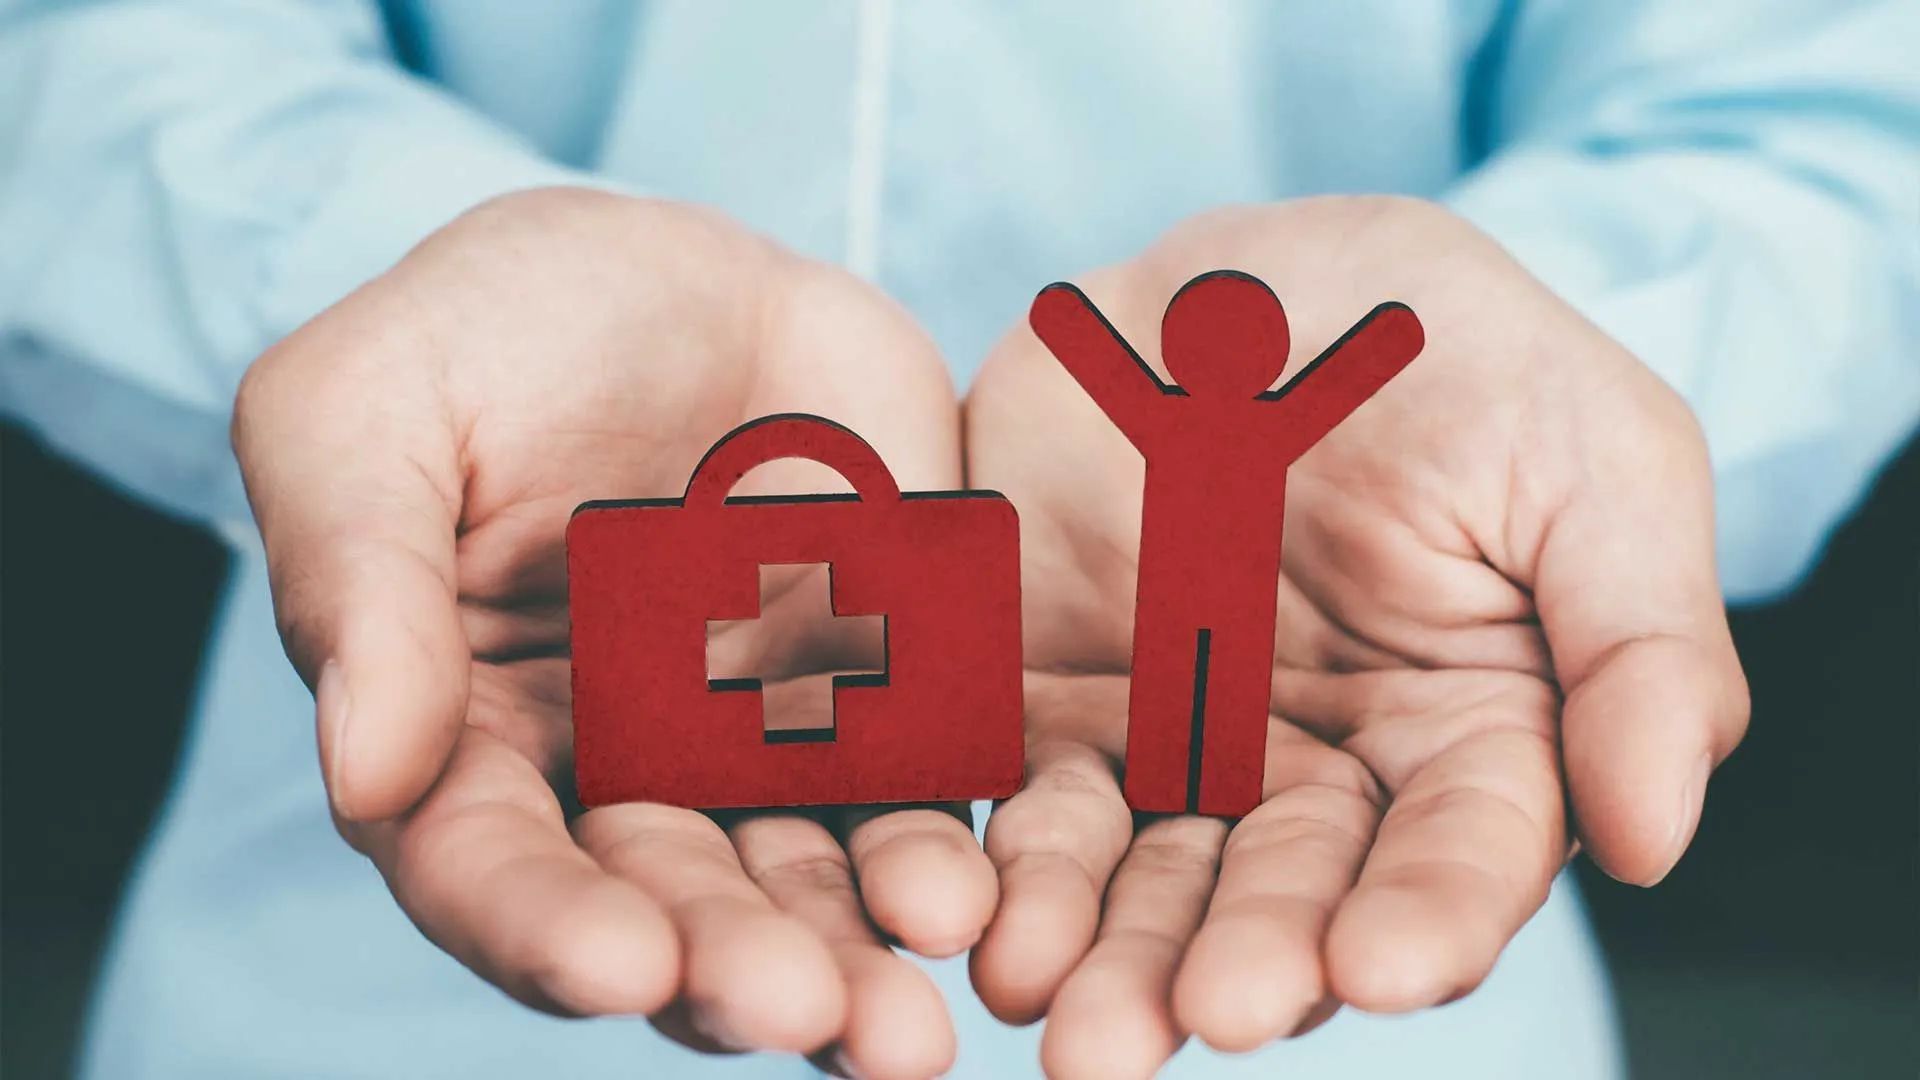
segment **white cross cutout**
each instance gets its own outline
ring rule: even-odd
[[[807,564],[763,564],[759,567],[760,613],[756,618],[706,621],[708,688],[715,692],[761,691],[763,732],[766,743],[834,741],[836,729],[834,687],[887,685],[887,615],[842,616],[833,612],[831,563]]]

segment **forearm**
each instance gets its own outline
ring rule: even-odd
[[[422,236],[473,204],[499,192],[571,179],[563,171],[394,66],[374,6],[201,2],[107,4],[19,16],[0,30],[0,157],[10,161],[0,211],[0,396],[5,412],[118,482],[179,512],[219,518],[245,513],[227,451],[227,420],[238,377],[263,348],[391,263]]]
[[[1920,31],[1908,7],[1859,3],[1850,14],[1811,6],[1799,21],[1724,13],[1705,17],[1696,52],[1654,60],[1623,55],[1601,32],[1632,30],[1662,9],[1636,16],[1630,4],[1578,16],[1566,8],[1555,36],[1584,50],[1549,73],[1553,49],[1521,39],[1507,75],[1512,101],[1500,116],[1507,139],[1446,201],[1504,243],[1523,263],[1666,378],[1694,407],[1715,458],[1722,581],[1731,596],[1758,596],[1792,583],[1920,411],[1920,99],[1893,43]],[[1740,19],[1716,40],[1711,22]]]

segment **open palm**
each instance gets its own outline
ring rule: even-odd
[[[476,209],[430,238],[397,266],[283,341],[253,366],[236,406],[235,440],[271,567],[276,608],[290,657],[317,691],[321,755],[341,832],[375,861],[402,907],[434,942],[521,1001],[566,1014],[650,1013],[667,1033],[704,1049],[816,1051],[870,1075],[929,1076],[954,1054],[952,1026],[932,982],[883,943],[879,930],[926,954],[951,955],[972,944],[995,906],[995,877],[962,819],[939,809],[733,816],[725,829],[703,814],[657,805],[608,806],[566,820],[570,743],[564,531],[573,507],[592,498],[677,496],[707,446],[747,418],[784,410],[822,413],[860,429],[907,487],[958,486],[957,408],[934,348],[903,313],[852,277],[786,253],[713,215],[667,204],[562,189],[511,196]],[[799,677],[816,657],[805,628],[777,618],[784,594],[765,613],[778,635],[731,629],[712,643],[717,663],[759,660]],[[800,492],[833,480],[785,461],[754,471],[747,485]]]
[[[1171,295],[1192,276],[1222,267],[1248,271],[1272,285],[1292,319],[1290,375],[1382,300],[1406,301],[1426,323],[1426,352],[1290,469],[1262,805],[1238,823],[1183,815],[1134,820],[1119,793],[1144,465],[1137,453],[1024,327],[991,356],[967,403],[969,482],[1003,490],[1021,507],[1026,613],[1029,785],[991,819],[986,846],[1002,877],[1002,904],[973,959],[974,981],[987,1005],[1009,1021],[1049,1016],[1043,1058],[1054,1075],[1148,1076],[1193,1032],[1220,1049],[1243,1050],[1314,1025],[1343,1003],[1381,1012],[1427,1007],[1471,990],[1542,901],[1576,837],[1617,877],[1647,884],[1664,876],[1691,837],[1709,769],[1737,743],[1746,719],[1745,687],[1728,636],[1713,567],[1710,472],[1691,414],[1656,377],[1521,271],[1490,241],[1438,209],[1403,199],[1332,199],[1225,212],[1188,222],[1135,261],[1087,276],[1084,290],[1159,372],[1159,319]]]

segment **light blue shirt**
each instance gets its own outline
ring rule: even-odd
[[[1220,204],[1334,191],[1393,191],[1439,199],[1475,221],[1686,395],[1705,427],[1717,470],[1721,572],[1730,596],[1759,596],[1791,584],[1920,411],[1920,5],[1907,0],[1376,0],[1122,4],[906,2],[622,3],[617,0],[204,0],[0,4],[0,407],[141,497],[218,526],[239,551],[179,779],[131,890],[97,1001],[86,1069],[97,1077],[681,1075],[703,1064],[724,1075],[808,1075],[795,1059],[704,1061],[665,1043],[640,1021],[556,1022],[517,1007],[426,944],[328,822],[312,746],[310,701],[278,653],[258,551],[225,435],[232,394],[250,358],[478,199],[523,186],[587,181],[715,204],[805,253],[847,264],[913,309],[965,379],[1042,283],[1133,254],[1180,217]],[[1603,975],[1571,890],[1563,883],[1478,994],[1448,1008],[1394,1021],[1345,1014],[1310,1037],[1231,1061],[1189,1047],[1172,1075],[1612,1076],[1618,1064]],[[960,1075],[1019,1076],[1036,1067],[1036,1034],[993,1023],[952,963],[934,966],[961,1025]]]

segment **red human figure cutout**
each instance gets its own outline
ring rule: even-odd
[[[1125,779],[1126,799],[1135,810],[1241,816],[1261,802],[1287,467],[1414,359],[1425,343],[1422,327],[1412,310],[1398,303],[1382,303],[1281,388],[1265,390],[1286,366],[1290,336],[1283,306],[1263,282],[1242,272],[1216,271],[1192,279],[1172,298],[1162,321],[1162,350],[1167,369],[1179,385],[1165,385],[1078,288],[1061,282],[1042,290],[1031,308],[1030,324],[1041,340],[1144,456],[1146,464],[1134,632]]]

